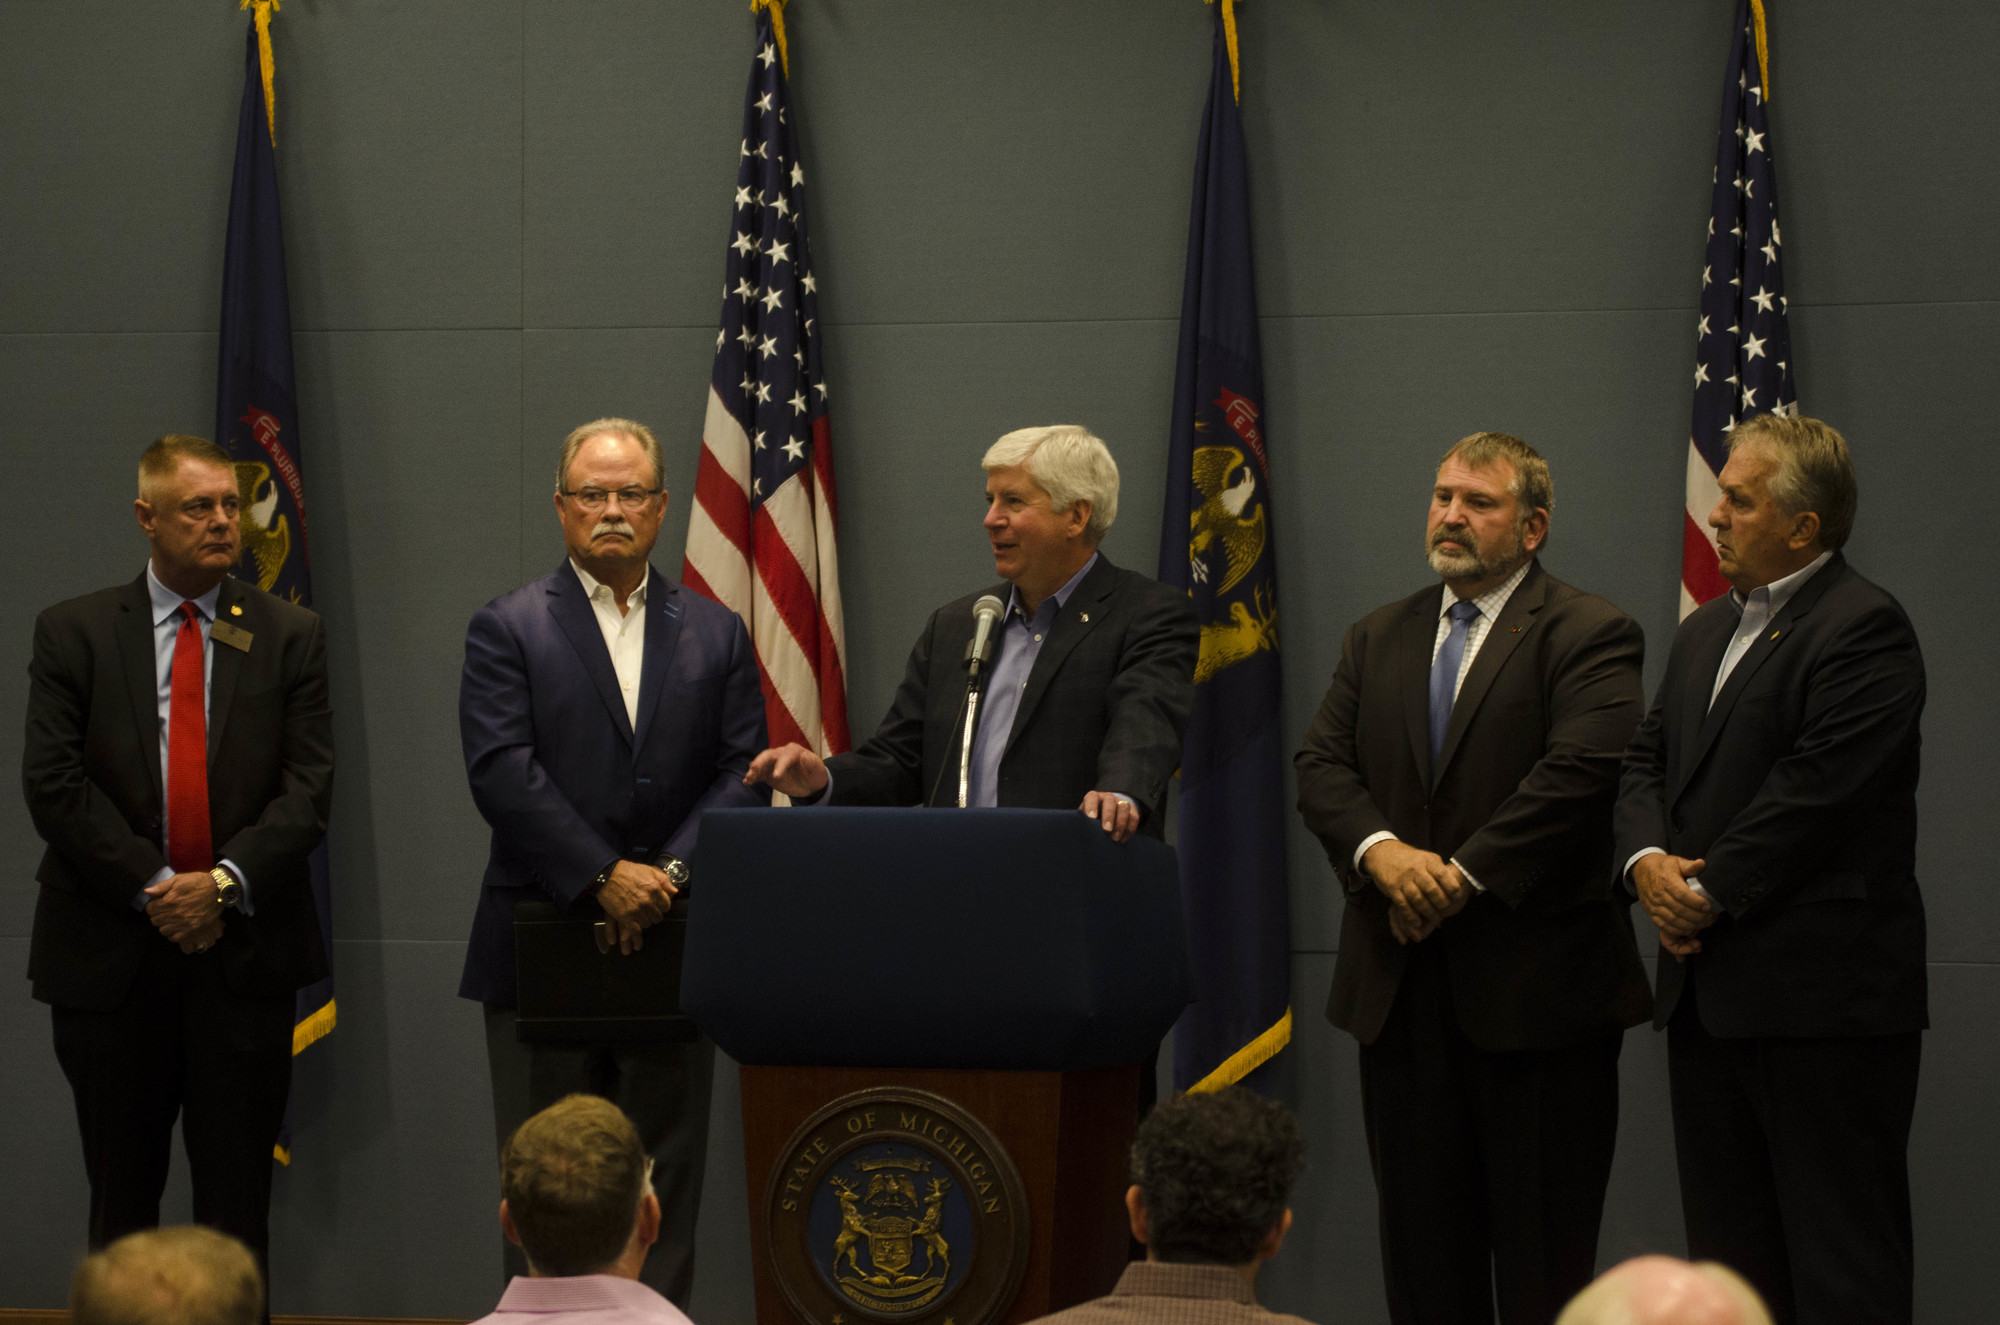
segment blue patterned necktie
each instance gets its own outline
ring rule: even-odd
[[[1445,737],[1454,705],[1457,678],[1464,657],[1470,622],[1481,613],[1472,600],[1459,600],[1448,609],[1451,622],[1448,634],[1438,650],[1430,671],[1430,750],[1432,779],[1436,778]]]

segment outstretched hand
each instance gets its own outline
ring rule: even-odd
[[[744,785],[765,784],[793,799],[817,796],[829,783],[824,762],[816,752],[796,742],[764,750],[752,760],[742,780]]]

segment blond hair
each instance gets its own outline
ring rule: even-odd
[[[597,1273],[619,1258],[631,1238],[645,1191],[647,1157],[636,1129],[616,1105],[600,1097],[574,1093],[530,1118],[511,1135],[501,1155],[502,1193],[529,1264],[546,1276],[570,1276]]]
[[[255,1260],[242,1242],[214,1230],[193,1225],[155,1229],[126,1235],[83,1260],[74,1276],[69,1303],[72,1325],[257,1325],[263,1309],[264,1287]]]
[[[137,469],[137,488],[139,499],[151,502],[158,484],[173,477],[184,459],[233,470],[232,461],[223,449],[205,438],[183,434],[166,434],[151,443],[142,454]]]

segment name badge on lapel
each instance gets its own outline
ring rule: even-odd
[[[218,620],[211,627],[211,637],[215,642],[246,653],[250,650],[253,639],[253,633],[231,623]]]

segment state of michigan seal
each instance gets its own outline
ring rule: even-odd
[[[821,1108],[794,1133],[775,1165],[767,1187],[765,1207],[776,1279],[789,1305],[810,1325],[848,1325],[855,1319],[942,1325],[985,1325],[1005,1311],[1018,1291],[1028,1254],[1028,1217],[1024,1191],[1015,1166],[997,1139],[970,1113],[943,1096],[915,1089],[884,1086],[846,1095]]]

